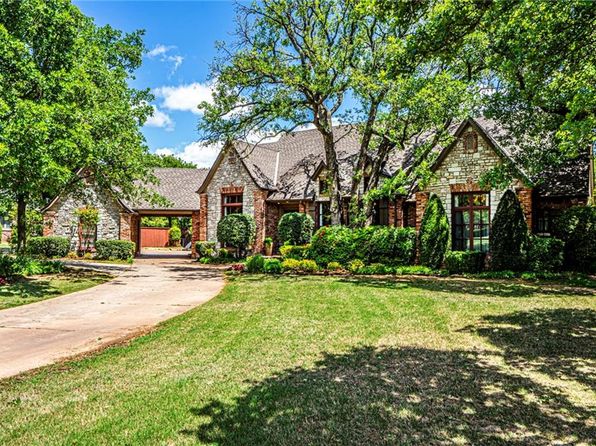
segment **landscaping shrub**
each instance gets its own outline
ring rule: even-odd
[[[357,270],[357,274],[378,275],[393,274],[394,268],[385,265],[381,263],[373,263],[363,267]]]
[[[400,228],[384,226],[374,226],[358,229],[352,229],[340,226],[320,228],[314,235],[307,256],[322,265],[334,262],[346,265],[352,260],[358,259],[366,263],[382,263],[390,265],[405,265],[413,262],[415,255],[416,237],[415,230],[411,228]]]
[[[298,267],[301,272],[310,273],[312,273],[318,271],[318,267],[317,263],[313,260],[306,259],[304,260],[299,261],[299,267]]]
[[[503,195],[497,208],[490,232],[491,269],[496,270],[506,270],[523,271],[526,267],[527,261],[528,239],[528,227],[521,206],[517,197],[513,191],[507,190]]]
[[[171,246],[176,246],[180,243],[181,237],[181,230],[179,227],[175,226],[169,229],[168,234],[169,238],[169,242]]]
[[[372,226],[359,229],[353,230],[353,257],[364,261],[366,264],[377,263],[381,263],[389,265],[407,265],[414,262],[416,250],[416,231],[412,228],[403,228],[384,226]]]
[[[338,271],[342,270],[342,265],[337,262],[329,262],[327,265],[327,269],[330,271]]]
[[[410,266],[405,266],[394,268],[394,273],[398,275],[420,275],[424,276],[435,275],[443,275],[441,271],[434,270],[426,266],[414,265]]]
[[[314,222],[311,216],[305,213],[291,212],[283,215],[280,220],[278,226],[278,237],[283,244],[298,245],[303,245],[309,242],[313,233],[314,226]]]
[[[528,255],[528,265],[530,270],[538,272],[546,271],[549,272],[561,270],[564,258],[564,242],[556,238],[548,237],[532,236],[530,240],[530,245]]]
[[[264,271],[264,257],[260,254],[256,254],[248,257],[246,263],[246,268],[247,272],[252,273],[260,273]]]
[[[236,248],[239,254],[242,254],[253,241],[255,237],[256,227],[254,218],[252,216],[245,214],[231,214],[226,216],[218,222],[217,229],[217,233],[218,241],[224,245]]]
[[[349,228],[342,226],[321,227],[312,237],[308,256],[319,264],[325,265],[331,262],[337,262],[341,264],[346,264],[354,258],[353,245],[353,231]]]
[[[365,265],[361,260],[357,259],[350,262],[349,261],[348,269],[352,274],[356,274],[360,272],[365,266]]]
[[[285,271],[298,271],[300,266],[300,260],[292,259],[284,259],[282,263],[282,269]]]
[[[449,224],[445,210],[440,199],[436,194],[432,194],[427,203],[423,216],[419,233],[420,263],[425,266],[435,269],[440,268],[443,263],[444,257],[447,251],[449,242],[450,234]]]
[[[565,242],[564,254],[565,266],[570,269],[592,273],[596,271],[596,206],[577,206],[568,209],[562,213],[560,217],[555,222],[554,235]]]
[[[47,258],[64,257],[68,254],[70,247],[70,243],[68,239],[64,237],[57,237],[54,236],[50,237],[31,237],[27,243],[27,253],[30,255],[43,257]]]
[[[32,259],[34,258],[23,256],[12,257],[5,255],[0,255],[0,277],[11,279],[18,276],[23,276],[60,273],[64,270],[64,264],[59,261]]]
[[[264,272],[270,274],[278,274],[282,273],[283,269],[281,261],[277,259],[266,259],[264,263]]]
[[[450,274],[478,273],[483,270],[486,256],[485,253],[477,251],[450,251],[445,256],[445,264],[446,268]]]
[[[195,248],[199,258],[202,257],[209,256],[213,256],[214,252],[215,252],[216,242],[208,241],[199,241],[195,243]]]
[[[306,259],[310,245],[308,244],[306,245],[302,245],[298,246],[294,245],[284,245],[280,247],[280,253],[283,259],[290,258],[299,260]]]
[[[135,253],[135,243],[127,240],[98,240],[95,244],[96,253],[95,258],[102,260],[128,260],[133,258]]]

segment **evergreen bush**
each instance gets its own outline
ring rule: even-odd
[[[95,247],[96,251],[95,258],[102,260],[129,260],[133,258],[135,253],[135,242],[124,240],[97,240],[95,243]]]
[[[522,271],[527,267],[528,235],[528,227],[519,200],[513,191],[507,190],[503,195],[498,206],[491,226],[490,237],[491,269],[498,271],[503,270]]]
[[[52,237],[30,237],[27,243],[27,253],[33,256],[45,257],[46,258],[64,257],[68,254],[70,247],[70,241],[64,237],[50,236]]]
[[[283,244],[298,245],[303,245],[309,242],[313,233],[314,226],[314,222],[311,216],[305,213],[291,212],[283,215],[280,220],[278,226],[278,237]]]
[[[245,267],[247,272],[252,273],[262,273],[264,270],[265,258],[260,254],[256,254],[248,257],[246,261]]]
[[[451,251],[446,253],[444,262],[447,270],[450,274],[479,273],[484,269],[484,265],[486,256],[485,252],[475,251]]]
[[[528,256],[528,265],[530,270],[537,272],[550,272],[559,271],[563,268],[564,252],[564,243],[563,241],[553,237],[548,237],[532,236],[530,240],[530,246]]]
[[[256,230],[256,226],[254,218],[247,214],[231,214],[226,216],[218,222],[217,229],[217,235],[218,241],[224,245],[236,248],[241,255],[252,243],[254,241]]]
[[[439,269],[443,263],[445,254],[447,252],[450,236],[450,231],[449,224],[445,210],[440,199],[436,194],[432,194],[427,203],[423,216],[419,233],[420,263],[433,269]]]
[[[555,221],[554,235],[565,242],[564,254],[565,266],[569,269],[591,273],[596,272],[596,206],[577,206],[568,209],[562,213],[560,217]]]

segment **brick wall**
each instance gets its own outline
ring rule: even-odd
[[[420,228],[425,208],[429,198],[430,194],[429,192],[416,192],[416,216],[415,225],[417,232]]]
[[[527,188],[525,187],[516,189],[516,193],[521,205],[528,227],[531,231],[533,228],[533,197],[532,188]]]
[[[253,201],[254,215],[256,226],[256,234],[253,251],[261,253],[264,248],[264,239],[266,236],[267,225],[266,224],[266,211],[267,206],[266,199],[268,194],[267,191],[261,190],[255,190],[253,193]]]
[[[196,242],[200,240],[201,228],[202,220],[201,216],[202,212],[200,211],[193,211],[191,215],[191,257],[195,259],[197,255],[196,248]]]
[[[208,205],[209,201],[207,192],[200,194],[200,209],[199,216],[198,241],[207,241],[208,210]],[[193,238],[194,236],[194,229],[193,231]]]

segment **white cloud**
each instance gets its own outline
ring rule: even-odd
[[[212,102],[212,88],[209,84],[194,83],[176,86],[166,86],[160,87],[154,90],[154,94],[158,97],[163,99],[161,106],[169,110],[188,111],[199,114],[198,104],[203,101]]]
[[[178,47],[170,45],[157,44],[152,50],[147,53],[147,58],[155,58],[159,57],[160,62],[168,62],[173,64],[170,74],[173,74],[181,65],[184,59],[185,58],[178,54],[172,54],[170,53]]]
[[[165,147],[157,149],[154,153],[161,155],[173,155],[185,161],[194,163],[198,168],[207,168],[211,167],[221,149],[222,145],[220,144],[206,144],[202,142],[193,142],[188,144],[180,151],[176,151],[173,149]]]
[[[163,128],[167,131],[174,131],[174,122],[168,114],[160,110],[155,106],[153,106],[153,115],[148,118],[145,124],[146,126],[153,127]]]
[[[147,57],[152,58],[164,55],[171,50],[175,49],[177,47],[173,46],[168,46],[161,44],[157,44],[152,50],[147,53]]]

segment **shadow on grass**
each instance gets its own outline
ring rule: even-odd
[[[539,295],[552,296],[596,296],[596,290],[559,286],[550,286],[525,283],[516,280],[500,281],[473,279],[441,278],[434,277],[422,278],[390,277],[382,278],[350,276],[341,279],[341,281],[359,286],[398,289],[404,288],[404,284],[412,288],[417,288],[429,291],[487,296],[522,298]]]
[[[458,350],[444,351],[419,348],[383,348],[362,347],[343,354],[328,354],[311,368],[294,368],[255,384],[243,396],[232,401],[213,400],[210,404],[190,410],[199,418],[199,427],[181,432],[205,443],[224,445],[373,445],[406,444],[427,445],[450,444],[491,444],[546,445],[561,440],[563,444],[589,443],[596,435],[594,425],[588,424],[589,410],[573,404],[559,392],[526,378],[507,373],[488,362],[482,353]]]
[[[26,278],[22,278],[11,284],[10,286],[0,287],[0,298],[16,297],[25,298],[39,298],[47,296],[60,294],[60,291],[52,287],[49,280],[45,280]]]
[[[588,309],[541,309],[525,312],[519,312],[495,316],[485,316],[478,326],[468,327],[464,330],[474,332],[484,337],[503,351],[504,359],[513,366],[519,368],[532,368],[556,378],[571,378],[592,387],[596,386],[596,319],[596,311]]]

